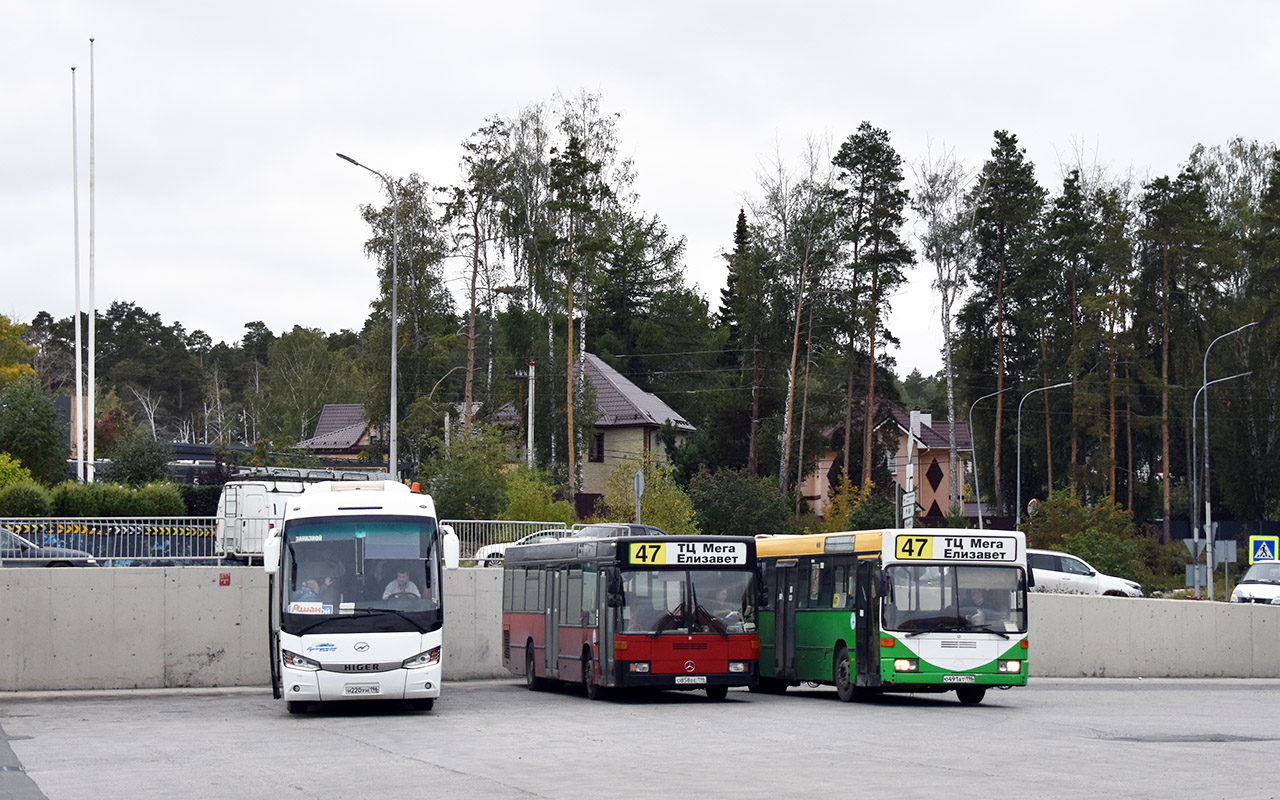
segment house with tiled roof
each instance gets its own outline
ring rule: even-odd
[[[291,449],[310,451],[323,458],[356,459],[360,453],[369,450],[377,435],[367,418],[362,404],[326,404],[322,410],[312,437],[293,445]]]
[[[694,426],[654,394],[644,391],[596,355],[588,353],[584,357],[585,375],[593,387],[599,416],[595,421],[593,439],[588,444],[586,457],[584,461],[582,490],[578,495],[578,508],[590,511],[604,492],[608,477],[619,464],[628,461],[639,463],[648,454],[657,463],[667,463],[668,455],[657,434],[665,423],[670,422],[677,432],[677,441],[682,442],[695,431]]]
[[[907,491],[909,472],[916,497],[917,511],[922,518],[942,520],[948,510],[950,488],[949,423],[945,421],[934,422],[931,412],[914,410],[909,412],[892,402],[881,400],[878,404],[876,431],[891,433],[897,448],[882,453],[900,491]],[[801,491],[815,515],[824,516],[829,505],[833,483],[838,479],[842,452],[830,447],[819,459],[816,468],[801,484]],[[973,447],[968,423],[958,420],[955,429],[959,466],[958,482],[960,497],[964,497],[966,478],[970,472]],[[976,506],[972,503],[964,503],[964,514],[976,516]],[[833,428],[827,438],[838,432]]]

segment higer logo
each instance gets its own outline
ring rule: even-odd
[[[367,672],[378,671],[379,665],[375,663],[368,663],[366,664],[347,664],[343,666],[343,671],[350,672]]]

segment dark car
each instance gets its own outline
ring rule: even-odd
[[[656,527],[640,524],[618,523],[598,523],[587,525],[574,531],[570,538],[609,538],[635,536],[662,536],[669,535],[664,531]]]
[[[39,546],[6,528],[0,528],[0,567],[87,567],[98,566],[97,559],[89,552],[68,548]]]

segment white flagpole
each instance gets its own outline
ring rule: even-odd
[[[78,162],[75,66],[70,68],[72,73],[73,170],[74,240],[74,284],[75,309],[74,316],[75,338],[75,393],[72,416],[76,434],[75,445],[77,460],[77,477],[80,482],[85,481],[85,456],[83,388],[83,353],[81,335],[80,260],[79,243]]]
[[[96,343],[95,339],[96,319],[95,290],[95,219],[94,81],[93,37],[90,41],[90,101],[89,196],[89,302],[90,310],[88,318],[88,407],[87,420],[88,454],[87,477],[90,482],[94,482],[96,477],[94,466],[95,456],[96,384]]]

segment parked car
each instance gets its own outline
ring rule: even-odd
[[[639,524],[621,523],[598,523],[587,525],[572,532],[572,538],[609,538],[635,536],[662,536],[669,535],[664,531],[653,526]]]
[[[1102,574],[1082,559],[1064,552],[1028,549],[1028,561],[1034,576],[1034,590],[1045,592],[1138,597],[1144,596],[1141,584],[1121,578]]]
[[[67,548],[39,546],[7,528],[0,527],[0,566],[7,567],[87,567],[98,566],[97,560],[92,554],[85,551]]]
[[[1231,602],[1274,604],[1280,604],[1280,562],[1258,562],[1250,567],[1233,590],[1229,598]]]
[[[545,529],[526,535],[514,542],[498,543],[484,546],[476,550],[474,558],[477,566],[495,567],[502,565],[506,549],[511,546],[531,544],[560,539],[571,535],[573,531],[566,529]]]

